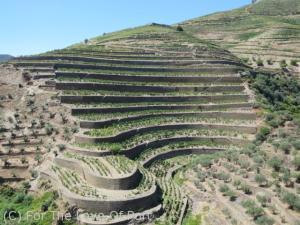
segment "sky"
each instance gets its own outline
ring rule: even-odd
[[[223,11],[240,7],[249,4],[252,0],[4,0],[0,2],[0,54],[10,54],[14,56],[36,54],[51,50],[63,48],[75,43],[83,41],[84,39],[127,28],[134,27],[154,22],[171,25],[186,20],[209,14],[214,12]]]

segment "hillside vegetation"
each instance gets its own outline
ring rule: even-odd
[[[300,2],[297,0],[262,0],[257,3],[234,10],[226,12],[217,13],[180,23],[185,29],[198,37],[212,41],[229,50],[253,66],[264,66],[270,68],[277,68],[288,67],[291,71],[300,72],[296,62],[300,60]]]

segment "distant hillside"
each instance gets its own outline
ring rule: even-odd
[[[13,56],[5,54],[0,54],[0,62],[5,62],[13,58]]]
[[[187,21],[180,24],[186,30],[203,39],[210,40],[233,52],[240,57],[244,58],[255,64],[260,57],[266,66],[274,67],[279,66],[281,60],[287,60],[288,64],[293,60],[300,60],[300,0],[262,0],[258,2],[235,10],[225,12],[217,13]]]

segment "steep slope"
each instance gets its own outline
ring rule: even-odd
[[[239,149],[253,139],[256,132],[256,115],[252,110],[253,99],[238,72],[250,70],[237,58],[227,51],[205,41],[200,40],[169,26],[154,24],[104,35],[64,49],[46,53],[41,55],[16,59],[13,64],[26,70],[36,79],[55,78],[45,83],[49,87],[53,86],[60,94],[60,103],[70,106],[72,115],[78,120],[81,129],[67,148],[67,152],[59,154],[43,166],[41,173],[44,178],[52,180],[67,202],[84,210],[79,219],[83,224],[117,224],[131,221],[142,215],[160,217],[164,224],[176,224],[181,218],[187,204],[186,195],[177,185],[158,175],[151,173],[149,168],[155,167],[167,159],[183,155],[211,154],[229,149]],[[111,211],[135,212],[133,214],[114,218],[110,216]],[[97,217],[94,213],[104,213],[105,217]],[[151,219],[143,217],[146,222]]]
[[[293,60],[300,61],[300,2],[297,0],[262,0],[254,4],[238,9],[226,12],[217,13],[191,20],[181,23],[185,30],[190,32],[200,38],[209,40],[214,42],[236,54],[255,66],[259,63],[261,58],[265,66],[272,68],[278,68],[287,66],[282,60],[286,60],[288,65],[293,64],[290,69],[300,72]]]

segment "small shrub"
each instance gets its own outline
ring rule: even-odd
[[[235,201],[237,198],[237,196],[235,192],[231,190],[229,190],[224,194],[227,196],[228,196],[230,201]]]
[[[298,61],[296,60],[291,60],[291,65],[297,67],[298,65]]]
[[[238,189],[239,189],[242,183],[241,180],[234,180],[233,185]]]
[[[230,190],[228,186],[228,185],[223,184],[223,185],[220,186],[219,191],[223,193],[224,194]]]
[[[20,193],[18,194],[17,194],[14,200],[15,201],[13,202],[18,204],[23,202],[26,196],[24,193]]]
[[[254,206],[256,207],[251,207],[246,210],[246,213],[253,217],[254,220],[256,220],[260,217],[264,215],[264,211],[263,208],[259,207]]]
[[[300,150],[300,140],[296,140],[292,142],[293,147],[297,150]]]
[[[261,205],[262,207],[266,207],[268,202],[269,202],[270,199],[265,195],[263,194],[258,194],[256,197],[256,198]]]
[[[256,135],[256,139],[257,141],[262,142],[266,140],[268,135],[271,133],[271,129],[267,127],[262,127]]]
[[[176,27],[176,30],[180,32],[184,31],[183,27],[179,25]]]
[[[281,194],[281,198],[283,202],[287,203],[289,205],[290,209],[300,211],[300,197],[297,195],[296,194],[285,191],[284,190]]]
[[[257,63],[257,66],[264,66],[263,60],[259,58],[256,63]]]
[[[64,151],[66,148],[67,147],[63,144],[58,144],[57,147],[59,151]]]
[[[250,186],[244,183],[244,184],[241,185],[241,189],[244,193],[248,195],[252,194],[252,192]]]
[[[267,59],[268,66],[269,65],[273,65],[273,60],[271,59]]]
[[[279,145],[279,149],[283,151],[285,154],[289,154],[291,150],[291,146],[292,147],[288,142],[284,141],[282,141]]]
[[[282,68],[286,68],[287,66],[286,60],[281,60],[280,63],[280,67]]]
[[[44,129],[45,129],[45,131],[47,135],[51,135],[52,134],[54,130],[53,126],[49,123],[47,123]]]
[[[258,225],[272,225],[276,222],[271,218],[268,217],[264,215],[259,217],[255,220],[255,223]]]
[[[267,178],[263,175],[262,174],[259,174],[255,175],[255,180],[257,184],[258,182],[259,186],[265,187],[263,186],[266,186],[268,182]]]
[[[300,171],[300,154],[299,156],[295,156],[294,161],[293,159],[293,164],[296,168],[297,171]]]
[[[279,172],[280,169],[282,165],[283,161],[276,156],[273,157],[269,160],[268,161],[269,166],[270,166],[275,170],[273,171]]]

